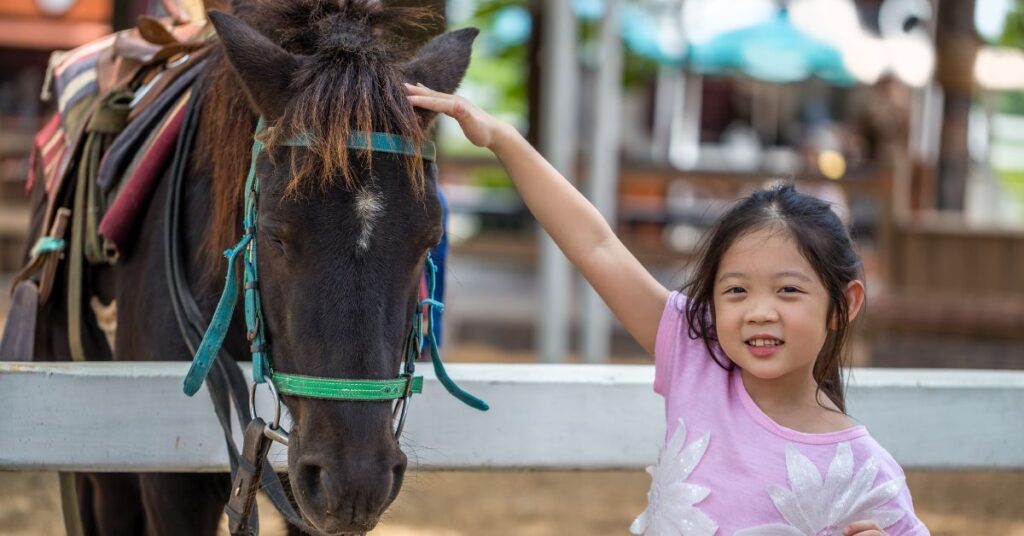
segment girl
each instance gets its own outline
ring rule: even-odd
[[[665,398],[667,421],[666,441],[656,466],[647,469],[653,477],[646,510],[631,524],[632,533],[662,536],[692,535],[843,536],[924,535],[929,531],[916,517],[901,468],[864,428],[846,417],[840,360],[850,324],[863,306],[865,290],[859,274],[861,267],[845,227],[826,203],[785,186],[756,192],[733,207],[711,231],[691,279],[680,294],[662,287],[621,243],[598,211],[509,125],[499,121],[462,98],[411,85],[406,88],[412,105],[454,117],[472,143],[490,149],[499,158],[534,216],[605,301],[632,336],[655,357],[654,390]]]

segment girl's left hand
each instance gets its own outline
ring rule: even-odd
[[[859,521],[851,524],[846,527],[843,532],[844,536],[888,536],[886,532],[875,522],[871,520],[864,521]]]
[[[406,83],[405,86],[408,99],[413,106],[448,115],[455,119],[459,124],[468,140],[475,145],[493,150],[503,126],[502,122],[482,110],[465,98],[432,90],[420,84],[414,85]]]

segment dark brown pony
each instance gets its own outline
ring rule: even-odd
[[[201,96],[200,128],[183,191],[180,237],[187,267],[186,281],[205,318],[211,317],[224,282],[225,267],[220,253],[241,237],[242,192],[257,116],[262,115],[276,128],[257,167],[261,182],[258,243],[263,311],[276,369],[285,372],[340,378],[390,379],[398,376],[404,338],[410,328],[424,255],[440,239],[441,219],[434,168],[417,158],[346,150],[345,140],[352,131],[396,133],[417,141],[424,139],[433,116],[415,112],[404,97],[403,82],[418,82],[442,91],[454,92],[466,71],[475,29],[441,34],[413,55],[403,55],[402,31],[425,21],[423,11],[379,7],[376,2],[357,0],[255,0],[236,4],[233,15],[210,12],[220,42],[197,86]],[[392,433],[391,406],[386,402],[329,401],[284,397],[293,417],[287,473],[299,512],[312,527],[329,535],[370,531],[399,492],[408,461]],[[133,243],[113,266],[87,268],[85,296],[96,295],[105,303],[116,298],[118,325],[114,348],[109,348],[90,312],[84,315],[86,354],[102,359],[191,360],[169,304],[163,238],[169,178],[162,178]],[[213,535],[231,486],[226,475],[148,473],[134,474],[79,474],[79,503],[86,534]],[[67,359],[66,305],[58,298],[45,305],[36,342],[37,354]],[[233,356],[248,356],[244,322],[237,311],[224,345]],[[275,145],[282,137],[302,132],[313,141],[307,149]]]

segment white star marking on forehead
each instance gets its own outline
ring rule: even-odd
[[[369,246],[369,241],[373,231],[375,224],[383,210],[383,205],[380,198],[379,193],[364,187],[356,196],[355,209],[357,218],[361,221],[362,229],[357,242],[358,247],[363,250],[368,250]]]

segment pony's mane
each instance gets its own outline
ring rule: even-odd
[[[401,38],[407,28],[422,29],[437,18],[431,11],[417,8],[384,7],[372,0],[252,0],[235,4],[234,14],[289,52],[308,57],[292,81],[293,96],[263,141],[269,149],[300,132],[310,140],[308,150],[316,157],[300,159],[298,151],[292,151],[293,176],[286,193],[293,194],[313,188],[323,188],[338,180],[350,187],[355,179],[346,143],[351,133],[379,131],[403,135],[418,145],[426,137],[414,111],[406,99],[401,68],[407,58],[409,45]],[[257,117],[249,105],[240,81],[228,64],[222,48],[216,47],[203,91],[203,116],[197,141],[195,162],[212,172],[213,216],[206,248],[213,258],[237,239],[244,184]],[[406,167],[417,191],[423,191],[422,159],[417,155],[406,158]],[[371,153],[357,161],[369,167]]]

